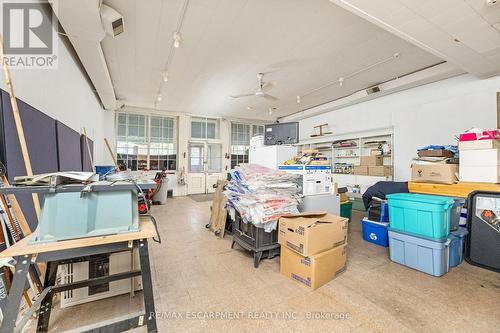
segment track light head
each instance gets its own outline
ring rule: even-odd
[[[176,31],[173,35],[173,44],[174,48],[179,48],[182,40],[180,32]]]
[[[297,104],[300,104],[301,102],[301,96],[299,95],[298,94],[296,98]]]
[[[167,73],[166,71],[162,73],[162,78],[163,82],[168,82],[169,78],[168,75],[168,71]]]

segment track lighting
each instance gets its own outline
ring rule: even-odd
[[[163,82],[168,82],[169,78],[168,75],[168,71],[167,73],[166,71],[162,73],[162,76]]]
[[[157,94],[156,99],[157,102],[159,102],[163,99],[162,98],[161,94]]]
[[[297,95],[296,100],[299,105],[301,102],[301,96]]]
[[[174,40],[173,44],[174,48],[179,48],[181,43],[181,38],[182,40],[180,32],[176,31],[173,36],[173,42]]]
[[[344,78],[342,77],[341,76],[338,80],[339,86],[342,87],[344,82]]]

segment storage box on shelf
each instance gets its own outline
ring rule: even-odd
[[[281,171],[302,175],[302,189],[303,195],[312,195],[317,194],[330,193],[331,191],[332,180],[331,179],[331,165],[306,165],[296,164],[294,165],[279,165],[278,168]]]
[[[459,175],[460,181],[469,182],[477,182],[500,183],[500,130],[479,130],[475,129],[468,132],[460,134],[459,143],[460,160]]]

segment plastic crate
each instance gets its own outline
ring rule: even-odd
[[[435,239],[439,240],[447,237],[450,230],[450,221],[451,209],[454,204],[454,199],[449,197],[409,193],[387,194],[389,209],[390,225],[392,230]]]
[[[450,267],[454,267],[459,265],[463,262],[463,258],[465,243],[465,236],[469,233],[464,228],[460,228],[457,230],[451,232],[449,236],[450,240],[449,253],[449,263]]]
[[[388,234],[388,230],[387,230],[389,223],[383,222],[379,222],[371,221],[365,218],[361,221],[362,223],[362,231],[364,240],[380,246],[387,247],[389,246]]]
[[[449,271],[449,249],[450,239],[444,239],[439,241],[418,237],[394,231],[391,226],[388,231],[389,239],[390,260],[425,273],[435,276],[441,276]]]
[[[340,204],[340,216],[348,219],[350,223],[351,220],[352,212],[352,202],[348,201]]]
[[[233,237],[233,241],[231,247],[232,249],[236,243],[237,244],[249,251],[253,252],[254,256],[254,267],[257,268],[263,255],[266,255],[267,258],[272,258],[280,253],[280,246],[278,243],[278,236],[277,229],[267,233],[263,228],[259,228],[251,223],[245,223],[241,218],[240,214],[236,212],[232,227]]]

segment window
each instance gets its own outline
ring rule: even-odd
[[[201,118],[192,118],[191,125],[191,138],[200,139],[219,139],[219,123],[217,119]]]
[[[250,141],[251,137],[259,135],[263,135],[264,127],[261,125],[255,125],[232,123],[231,126],[231,168],[233,168],[237,165],[241,163],[248,163],[248,150],[250,145]]]
[[[125,165],[128,169],[133,171],[142,170],[176,170],[176,123],[175,118],[122,113],[118,113],[117,120],[117,159],[119,164]]]

